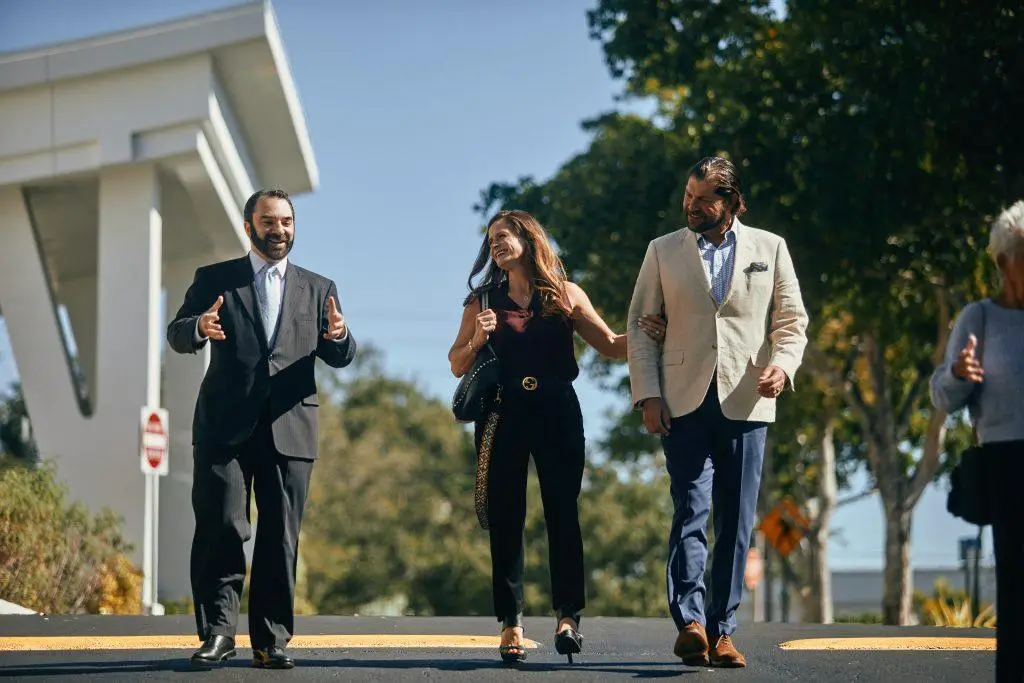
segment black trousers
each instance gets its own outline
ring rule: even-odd
[[[252,648],[261,649],[274,645],[285,648],[294,633],[294,600],[299,531],[313,465],[313,460],[286,458],[275,450],[268,420],[261,420],[248,440],[237,446],[197,445],[194,452],[192,503],[196,522],[191,555],[191,579],[198,635],[202,641],[212,635],[235,637],[246,566],[243,544],[251,538],[250,493],[255,494],[258,518],[250,577],[248,620]]]
[[[560,381],[548,382],[542,378],[536,391],[526,391],[515,383],[507,382],[502,394],[501,417],[494,436],[488,480],[488,508],[494,611],[498,620],[517,624],[524,607],[524,536],[528,463],[532,454],[539,481],[549,544],[549,567],[552,589],[552,609],[564,615],[578,612],[585,607],[584,562],[578,507],[585,457],[585,440],[579,403],[571,383]],[[478,449],[482,438],[482,425],[477,424],[476,435]]]
[[[1020,657],[1024,649],[1024,526],[1020,506],[1020,486],[1024,478],[1024,440],[986,444],[984,456],[991,456],[991,477],[994,503],[993,532],[996,567],[997,598],[996,602],[997,624],[996,683],[1021,683],[1024,679],[1024,660]]]

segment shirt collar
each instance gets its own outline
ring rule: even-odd
[[[734,217],[730,229],[726,232],[724,242],[716,248],[721,248],[722,246],[734,244],[738,236],[739,229],[741,224],[736,217]],[[701,249],[705,249],[709,247],[715,246],[701,234],[697,234],[697,242]]]
[[[251,249],[249,252],[249,258],[254,274],[258,274],[268,262],[259,255],[256,251]],[[280,276],[283,278],[287,269],[288,261],[287,256],[276,264]]]

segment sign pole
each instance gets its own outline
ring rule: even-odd
[[[163,607],[159,601],[158,589],[159,527],[159,495],[160,479],[157,474],[149,475],[152,480],[152,506],[151,515],[153,520],[151,545],[151,570],[152,576],[150,613],[156,615],[163,615]]]
[[[980,560],[982,548],[982,539],[983,527],[979,526],[976,541],[975,551],[973,559],[973,584],[971,594],[971,600],[972,620],[979,616],[980,606]]]
[[[163,615],[163,608],[157,600],[157,575],[159,519],[159,477],[167,474],[169,470],[168,457],[169,443],[167,410],[160,408],[154,408],[143,406],[141,413],[140,438],[140,466],[145,482],[143,560],[142,606],[145,614]]]
[[[152,603],[153,540],[152,535],[153,524],[152,503],[153,480],[154,475],[146,472],[145,476],[144,527],[143,558],[143,573],[142,602],[143,612],[148,614]]]

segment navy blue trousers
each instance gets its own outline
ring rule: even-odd
[[[763,461],[767,423],[734,421],[723,416],[714,380],[705,399],[696,411],[672,420],[669,434],[662,437],[674,506],[667,571],[667,589],[671,615],[680,630],[692,621],[705,625],[709,637],[732,634],[736,629],[736,614],[742,595],[745,563],[755,516]],[[707,523],[713,507],[715,541],[711,559],[710,586],[704,586],[708,554]]]

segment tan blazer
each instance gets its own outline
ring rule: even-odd
[[[729,419],[763,422],[775,422],[776,400],[763,398],[756,392],[757,378],[767,365],[777,365],[787,374],[790,390],[804,353],[808,320],[793,264],[784,239],[772,233],[744,225],[735,220],[736,240],[733,276],[721,308],[716,304],[697,243],[697,235],[685,227],[650,242],[637,280],[628,315],[628,360],[634,405],[648,397],[662,397],[674,418],[687,414],[701,406],[717,366],[717,387],[723,413]],[[668,326],[662,347],[636,325],[640,316],[665,312]]]

